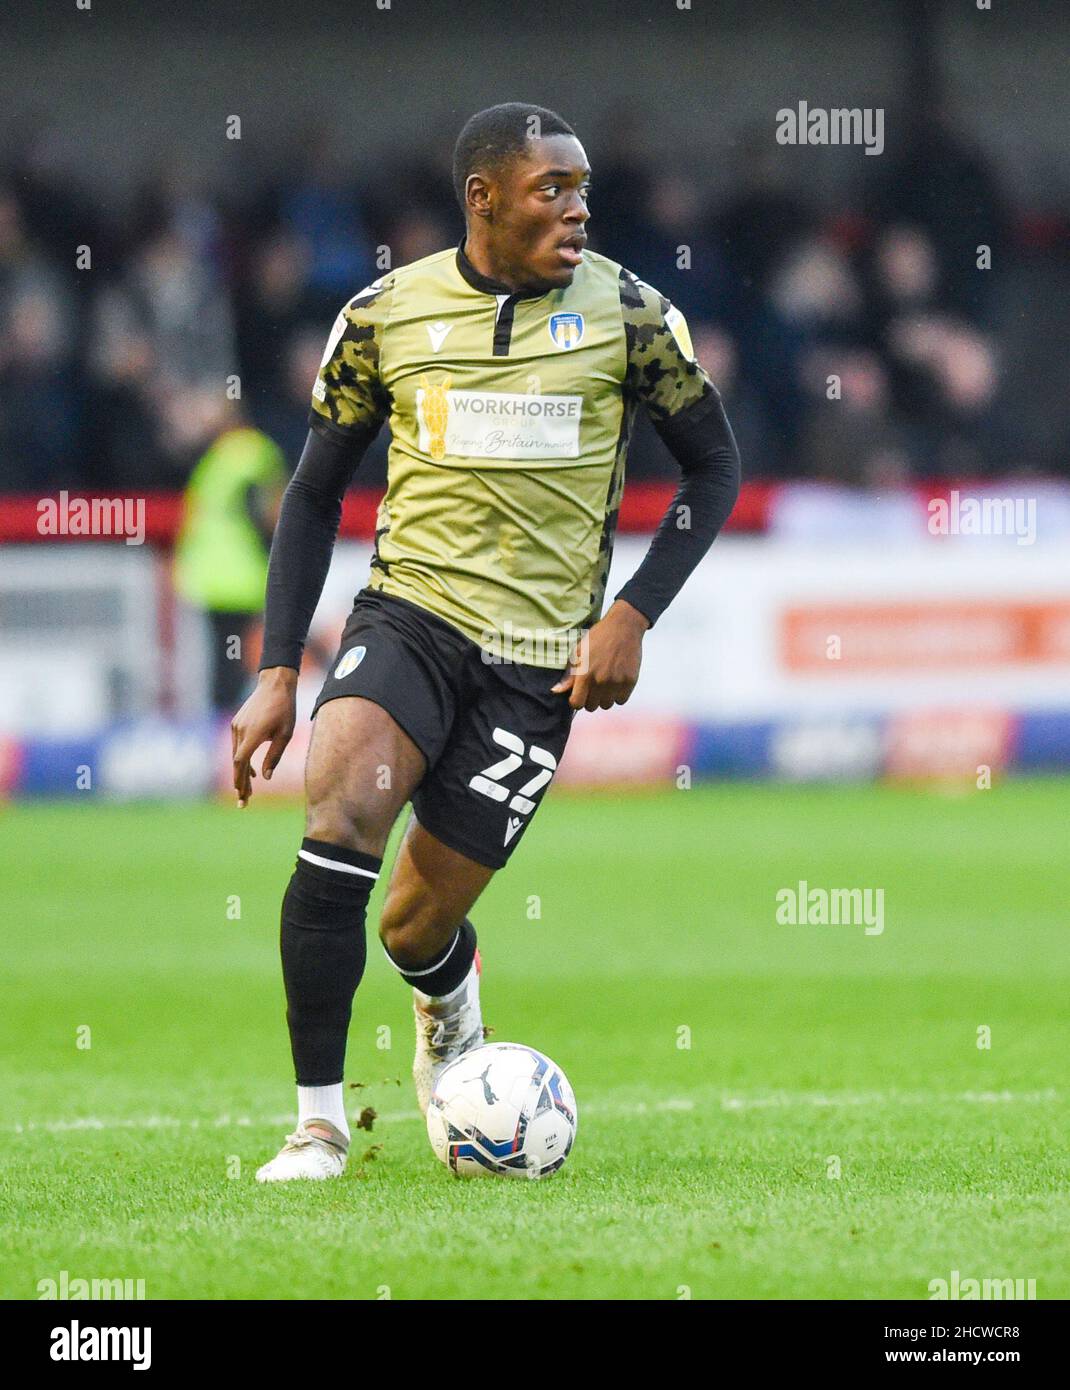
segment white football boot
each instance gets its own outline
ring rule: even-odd
[[[479,992],[481,961],[478,948],[469,972],[461,986],[449,995],[436,998],[413,989],[413,1000],[416,1030],[416,1044],[413,1067],[413,1075],[420,1112],[426,1113],[431,1094],[437,1077],[448,1064],[469,1050],[482,1045],[484,1038]]]
[[[296,1131],[286,1137],[286,1142],[276,1157],[258,1169],[256,1176],[257,1182],[282,1182],[297,1179],[321,1180],[341,1176],[345,1169],[348,1147],[345,1137],[327,1120],[315,1119],[298,1125]],[[325,1138],[309,1129],[309,1124],[329,1132],[332,1138]]]

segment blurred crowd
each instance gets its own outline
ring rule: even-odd
[[[831,209],[806,195],[790,150],[777,146],[768,130],[732,142],[711,196],[699,172],[645,149],[625,122],[588,149],[594,170],[590,243],[660,289],[686,313],[699,357],[724,394],[749,478],[822,478],[874,488],[913,478],[1070,472],[1070,432],[1059,355],[1036,326],[1046,307],[1055,332],[1067,319],[1066,221],[1008,207],[986,159],[937,112],[927,112],[897,155],[859,159],[853,196]],[[382,272],[381,247],[396,266],[457,243],[462,230],[445,157],[417,154],[393,164],[386,184],[369,169],[347,166],[325,131],[304,131],[251,192],[221,190],[178,157],[147,173],[131,205],[116,210],[89,197],[37,155],[33,142],[12,142],[0,167],[0,487],[11,490],[180,488],[208,442],[228,424],[245,421],[264,430],[294,467],[305,435],[309,395],[329,328],[342,302]],[[631,476],[673,476],[673,464],[649,426],[638,431],[630,462]],[[381,437],[357,480],[382,481],[386,441]]]

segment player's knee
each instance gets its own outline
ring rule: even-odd
[[[306,820],[306,836],[351,849],[382,856],[389,834],[390,824],[381,806],[373,805],[335,793],[308,799]]]
[[[440,951],[443,945],[457,930],[457,922],[447,920],[442,907],[429,898],[417,898],[388,895],[381,914],[379,926],[380,939],[393,961],[405,970],[417,968]]]

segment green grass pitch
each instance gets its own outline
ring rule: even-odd
[[[23,804],[3,811],[5,926],[0,1191],[6,1239],[0,1293],[34,1299],[42,1278],[144,1278],[148,1298],[927,1298],[930,1279],[1035,1278],[1038,1299],[1070,1296],[1067,1244],[1068,868],[1066,783],[1034,780],[954,795],[912,788],[724,785],[628,794],[552,794],[522,847],[473,912],[484,954],[484,1015],[498,1039],[531,1042],[565,1067],[580,1099],[579,1139],[565,1170],[546,1182],[458,1181],[433,1160],[411,1091],[412,1006],[373,938],[349,1040],[350,1109],[377,1111],[372,1132],[356,1131],[349,1172],[340,1182],[263,1188],[254,1169],[276,1150],[291,1118],[292,1086],[277,959],[277,911],[302,830],[298,805],[255,801],[245,813],[220,805]],[[776,892],[803,879],[813,886],[884,888],[885,928],[777,924]]]

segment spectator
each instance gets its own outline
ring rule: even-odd
[[[285,480],[284,461],[276,445],[264,434],[247,426],[238,407],[202,391],[190,404],[201,408],[199,416],[191,412],[210,442],[192,474],[185,497],[185,517],[175,553],[175,586],[183,598],[206,614],[210,641],[213,709],[233,713],[243,696],[248,681],[249,655],[244,646],[263,603],[270,543]]]
[[[905,433],[894,417],[890,382],[881,360],[873,351],[816,349],[808,358],[802,370],[812,403],[799,445],[804,474],[853,486],[886,487],[909,482],[913,470]]]
[[[723,318],[728,310],[730,281],[724,257],[713,239],[704,231],[706,222],[699,191],[693,180],[679,173],[665,172],[655,179],[646,204],[649,219],[638,227],[629,265],[679,307],[689,319],[715,320]]]
[[[0,453],[5,487],[39,493],[79,483],[77,446],[82,403],[71,364],[70,352],[63,331],[64,316],[58,295],[45,277],[35,283],[23,276],[20,289],[9,298],[0,328]]]
[[[798,163],[763,130],[739,141],[736,167],[717,207],[705,208],[702,185],[659,160],[640,109],[608,112],[601,139],[593,141],[592,245],[632,268],[680,306],[728,404],[750,477],[833,476],[863,484],[873,478],[1034,468],[1064,470],[1068,418],[1058,376],[1067,300],[1065,267],[1055,253],[1065,222],[1053,213],[1007,273],[1008,217],[992,169],[940,110],[890,123],[888,160],[859,163],[858,205],[821,224],[799,191]],[[142,181],[130,206],[111,218],[79,193],[69,143],[37,116],[16,133],[0,188],[0,436],[7,487],[83,486],[141,489],[182,486],[202,449],[200,401],[239,395],[248,419],[277,439],[292,466],[303,442],[309,391],[330,325],[346,299],[386,270],[447,247],[460,236],[445,144],[438,139],[391,168],[389,185],[342,164],[325,130],[306,131],[262,176],[262,195],[236,222],[222,195],[180,156],[165,159]],[[639,416],[629,467],[632,476],[673,476],[672,460]],[[388,434],[384,429],[359,471],[362,485],[381,482]],[[71,246],[92,243],[93,273],[75,272]],[[834,373],[844,380],[842,399],[829,400],[824,379]],[[993,271],[977,270],[976,247],[992,247]]]
[[[334,152],[328,132],[319,129],[311,133],[299,164],[304,172],[282,189],[278,207],[282,228],[306,243],[309,252],[308,285],[317,312],[324,316],[336,314],[343,299],[374,278],[375,263],[373,246],[365,224],[363,208],[350,181]]]
[[[248,274],[237,292],[237,340],[243,396],[251,413],[258,419],[283,390],[288,346],[300,328],[315,321],[314,307],[308,295],[308,273],[311,257],[307,242],[291,233],[273,232],[253,248]],[[325,339],[329,323],[316,327],[322,344]]]

